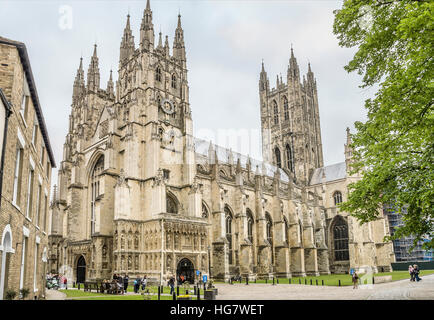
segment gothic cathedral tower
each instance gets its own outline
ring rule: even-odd
[[[303,83],[300,82],[300,73],[297,61],[291,47],[291,55],[287,72],[287,84],[283,82],[282,77],[277,76],[275,88],[270,89],[269,81],[263,62],[260,74],[259,87],[261,118],[263,159],[283,169],[297,181],[306,185],[314,169],[323,166],[323,159],[316,80],[309,64],[308,68],[307,79],[303,75]]]

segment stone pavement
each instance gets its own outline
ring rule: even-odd
[[[65,300],[67,295],[57,290],[50,289],[46,289],[45,294],[46,301],[47,300]]]
[[[367,286],[359,286],[359,289],[353,289],[352,286],[341,287],[288,284],[270,285],[272,284],[236,284],[232,285],[228,284],[217,284],[215,285],[218,290],[217,300],[405,300],[409,299],[426,300],[434,300],[434,275],[423,276],[423,280],[417,283],[404,280]]]

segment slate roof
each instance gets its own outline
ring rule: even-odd
[[[250,160],[251,166],[251,171],[255,173],[257,169],[260,174],[270,177],[274,177],[275,172],[278,170],[280,173],[280,180],[288,184],[289,180],[289,176],[281,169],[267,162],[258,160],[242,154],[238,153],[226,148],[213,144],[212,145],[213,150],[216,151],[217,157],[219,162],[228,164],[231,153],[232,155],[234,165],[237,165],[238,158],[240,160],[240,164],[242,168],[246,169],[247,167],[248,160]],[[208,153],[210,145],[210,142],[199,138],[194,138],[195,151],[196,155],[196,162],[199,164],[206,161],[208,157]]]
[[[341,162],[336,164],[315,169],[311,178],[309,184],[312,185],[320,184],[324,182],[328,182],[346,178],[347,177],[346,168],[346,164],[345,162]]]

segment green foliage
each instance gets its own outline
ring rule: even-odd
[[[23,300],[29,295],[30,291],[28,288],[23,288],[21,289],[20,290],[20,295]]]
[[[5,300],[14,300],[17,294],[16,291],[15,291],[11,289],[7,289],[5,293]]]
[[[365,123],[355,122],[356,132],[353,136],[354,159],[353,172],[363,172],[363,178],[349,186],[350,194],[347,202],[341,204],[341,210],[348,211],[362,223],[377,219],[383,204],[390,204],[403,215],[404,225],[398,229],[392,239],[397,239],[406,236],[416,236],[415,242],[427,236],[431,241],[425,244],[425,248],[433,248],[434,208],[434,114],[433,110],[434,88],[433,78],[434,66],[434,1],[388,0],[346,0],[343,5],[342,9],[335,12],[334,31],[342,47],[358,47],[358,51],[345,68],[349,72],[355,71],[364,77],[361,87],[380,86],[374,98],[365,101],[368,118]]]

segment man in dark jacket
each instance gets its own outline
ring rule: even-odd
[[[137,293],[139,292],[140,288],[141,280],[140,276],[137,276],[134,282],[134,292]]]
[[[126,274],[124,278],[123,277],[124,292],[127,292],[128,285],[129,279],[128,275]]]

